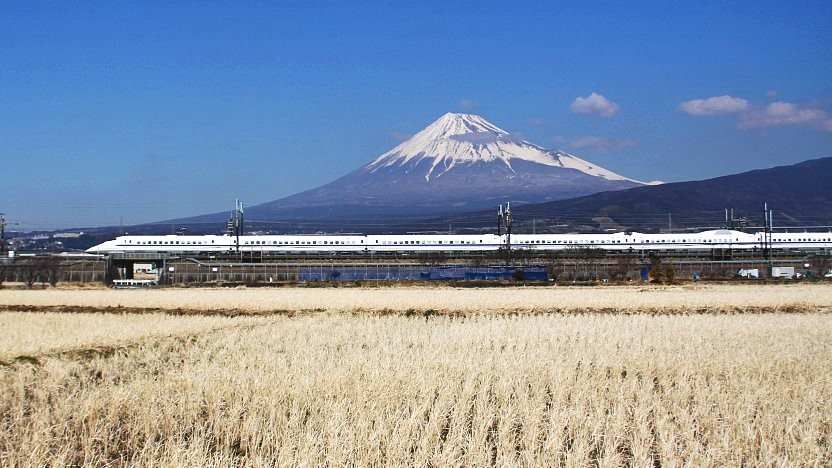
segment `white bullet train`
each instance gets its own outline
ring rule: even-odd
[[[456,235],[411,234],[407,235],[247,235],[238,237],[225,235],[205,235],[121,236],[88,249],[88,253],[103,254],[128,253],[186,253],[273,252],[299,253],[304,252],[379,252],[478,251],[497,250],[506,246],[506,237],[492,234],[470,235]],[[768,241],[763,232],[747,233],[730,230],[712,230],[696,233],[648,234],[634,232],[607,234],[512,234],[510,248],[521,250],[553,251],[588,248],[619,251],[709,250],[714,249],[758,249],[762,248],[811,250],[832,249],[832,233],[771,233]]]

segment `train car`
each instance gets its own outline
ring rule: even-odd
[[[467,235],[409,234],[405,235],[247,235],[238,237],[225,235],[205,235],[121,236],[91,248],[87,252],[95,254],[134,253],[153,253],[194,254],[244,252],[248,253],[267,252],[301,253],[306,252],[326,253],[349,252],[440,252],[491,251],[504,248],[508,240],[506,235],[497,236],[492,234]],[[696,233],[648,234],[635,232],[606,234],[516,234],[510,237],[512,250],[555,251],[573,249],[596,249],[618,251],[712,250],[717,249],[758,249],[762,248],[808,250],[832,248],[832,233],[770,233],[767,238],[764,232],[746,233],[730,230],[712,230]]]

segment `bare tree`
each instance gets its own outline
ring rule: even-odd
[[[665,271],[663,267],[662,260],[660,256],[653,254],[650,258],[650,269],[649,276],[653,282],[660,283],[664,281],[664,277]]]
[[[664,267],[664,281],[669,284],[673,284],[675,282],[675,278],[676,274],[675,269],[672,264],[666,264]]]
[[[60,270],[60,259],[52,256],[44,256],[31,258],[22,265],[23,280],[28,288],[32,288],[35,283],[48,283],[54,287],[59,282]]]
[[[628,254],[623,255],[618,257],[616,261],[616,268],[613,274],[614,279],[620,281],[627,280],[628,276],[633,269],[635,265],[635,259],[632,255]]]

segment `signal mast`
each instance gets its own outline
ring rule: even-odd
[[[510,205],[507,201],[505,210],[503,210],[503,206],[499,204],[497,219],[497,235],[502,237],[502,229],[504,226],[506,235],[505,241],[505,245],[507,260],[510,260],[511,241],[512,223],[512,217]]]
[[[238,254],[240,250],[240,236],[244,234],[244,209],[243,204],[238,198],[235,202],[235,208],[226,224],[226,234],[235,238],[235,244]]]
[[[5,256],[6,252],[5,232],[6,222],[5,215],[2,213],[0,213],[0,256]]]

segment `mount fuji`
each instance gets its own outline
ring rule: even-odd
[[[277,200],[250,207],[246,211],[247,219],[267,221],[288,220],[357,220],[386,219],[428,215],[443,215],[494,207],[499,203],[510,201],[518,204],[537,203],[566,199],[606,191],[626,189],[647,184],[623,176],[565,152],[548,150],[516,137],[478,115],[455,113],[447,113],[407,140],[360,168],[328,184]],[[227,213],[176,221],[204,221],[224,219]]]

